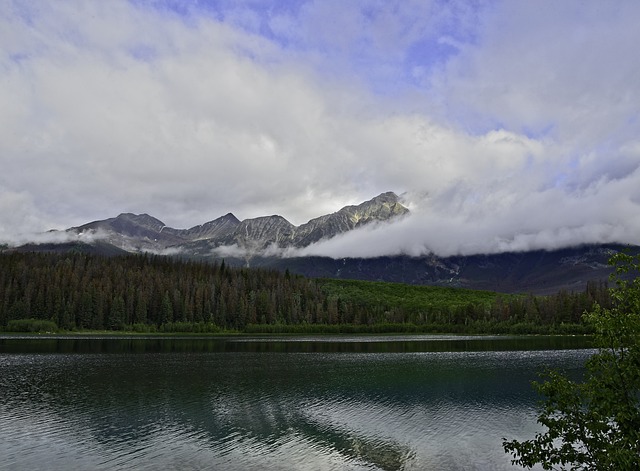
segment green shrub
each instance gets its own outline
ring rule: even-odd
[[[16,319],[8,321],[6,329],[9,332],[58,332],[58,327],[55,322],[49,320],[35,319]]]

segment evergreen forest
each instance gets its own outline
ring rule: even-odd
[[[0,329],[7,331],[40,331],[45,330],[88,331],[179,332],[215,333],[220,332],[276,333],[466,332],[471,333],[587,333],[589,328],[582,323],[582,314],[596,302],[605,307],[611,305],[606,283],[589,283],[584,291],[573,293],[562,291],[552,296],[510,295],[446,287],[417,286],[394,283],[331,279],[312,279],[273,270],[228,267],[224,262],[208,263],[145,254],[107,257],[77,253],[2,253],[0,257]]]

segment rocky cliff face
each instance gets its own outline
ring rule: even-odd
[[[285,246],[289,244],[295,232],[296,227],[284,218],[276,215],[244,220],[238,226],[231,237],[223,240],[215,241],[218,245],[228,245],[237,244],[239,247],[253,249],[261,249],[273,244],[280,246]]]
[[[67,232],[84,233],[94,233],[100,238],[119,248],[129,251],[148,251],[181,243],[183,239],[175,230],[167,229],[163,222],[146,214],[122,213],[116,217],[89,223],[81,226],[68,229]]]
[[[226,215],[214,220],[198,226],[195,226],[186,230],[178,230],[177,233],[186,240],[195,241],[199,240],[216,239],[222,240],[231,236],[236,230],[241,223],[231,212]]]
[[[384,222],[406,214],[410,211],[400,203],[398,196],[391,192],[387,192],[359,205],[345,207],[334,213],[316,218],[302,225],[297,227],[279,215],[261,217],[240,221],[231,213],[204,224],[187,229],[176,229],[168,227],[161,221],[146,214],[137,215],[125,212],[114,218],[94,222],[67,230],[79,233],[87,231],[98,231],[112,244],[125,250],[140,251],[161,251],[171,247],[190,253],[201,255],[208,250],[224,246],[236,246],[251,253],[256,253],[274,245],[279,248],[307,246],[322,239],[328,239],[336,235],[373,222]]]
[[[387,192],[357,206],[347,206],[334,213],[310,220],[309,222],[300,226],[296,230],[293,245],[297,247],[304,247],[325,238],[330,238],[338,234],[349,231],[366,224],[377,221],[386,221],[406,214],[410,211],[400,203],[397,195],[391,192]]]

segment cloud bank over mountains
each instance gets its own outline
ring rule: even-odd
[[[403,193],[412,215],[388,226],[365,227],[303,249],[306,255],[359,256],[435,253],[445,255],[561,247],[581,243],[618,242],[640,244],[640,63],[635,58],[640,36],[640,5],[635,2],[482,2],[430,1],[180,2],[166,1],[54,2],[8,1],[0,9],[0,241],[23,241],[52,228],[61,229],[126,212],[154,214],[172,227],[190,227],[231,212],[243,219],[277,213],[298,224],[389,190]]]

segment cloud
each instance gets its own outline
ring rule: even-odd
[[[8,244],[11,246],[19,246],[27,244],[60,244],[72,242],[79,242],[87,244],[93,244],[99,241],[107,240],[110,236],[106,232],[100,231],[88,231],[80,233],[53,230],[45,232],[29,232],[16,234],[12,233],[10,237],[6,237],[4,234],[0,234],[0,243]]]
[[[449,206],[428,197],[413,206],[413,213],[397,222],[367,226],[328,240],[320,241],[304,249],[287,251],[284,256],[328,256],[334,258],[364,258],[399,255],[419,256],[432,254],[447,256],[557,249],[578,244],[617,243],[637,244],[640,231],[640,221],[637,217],[640,192],[638,184],[638,173],[612,184],[595,185],[583,192],[569,195],[556,188],[527,195],[510,195],[495,202],[491,194],[463,201],[456,212],[449,212]]]
[[[634,26],[640,14],[640,5],[633,2],[620,2],[615,5],[605,5],[597,1],[556,3],[558,2],[502,2],[499,7],[484,15],[477,42],[464,44],[459,54],[452,58],[433,78],[434,94],[448,98],[449,113],[472,127],[504,126],[513,131],[541,135],[548,134],[569,146],[598,146],[610,138],[619,139],[631,136],[637,128],[638,101],[640,89],[633,81],[640,75],[640,65],[631,59],[638,33]]]
[[[43,217],[36,208],[30,195],[26,192],[10,191],[0,186],[0,215],[2,215],[2,224],[0,224],[0,243],[9,241],[15,238],[15,228],[19,228],[28,233],[33,233],[41,231],[40,225]]]
[[[389,228],[364,229],[307,249],[322,254],[461,253],[547,247],[612,240],[637,243],[640,177],[640,64],[634,59],[640,9],[634,2],[547,2],[332,2],[90,2],[60,1],[54,5],[41,2],[4,2],[0,13],[0,240],[23,239],[23,234],[69,227],[127,212],[152,214],[174,228],[192,227],[231,211],[241,219],[277,213],[297,224],[387,191],[406,192],[414,207],[412,217]]]

